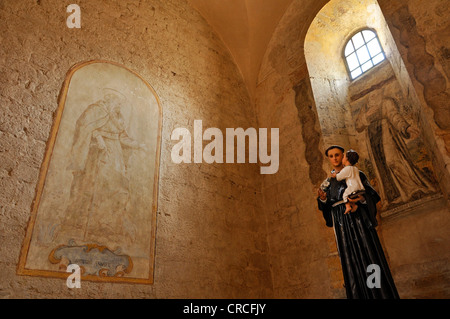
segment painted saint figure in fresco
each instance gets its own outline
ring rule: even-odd
[[[390,204],[406,203],[412,200],[418,199],[432,193],[436,193],[436,188],[431,178],[427,176],[414,164],[415,162],[411,157],[405,141],[419,135],[418,130],[409,124],[402,115],[400,111],[398,101],[390,97],[384,97],[380,103],[379,99],[369,98],[366,106],[362,108],[356,120],[356,128],[358,132],[366,131],[368,136],[369,148],[374,160],[379,173],[379,177],[382,182],[380,186],[380,191]]]
[[[67,169],[72,171],[73,177],[69,202],[65,213],[64,228],[71,233],[76,232],[77,237],[85,241],[94,240],[99,236],[111,236],[111,239],[124,234],[123,224],[126,219],[126,207],[129,200],[129,182],[126,165],[130,150],[146,149],[145,144],[140,144],[128,136],[121,111],[125,98],[118,92],[108,88],[105,92],[104,99],[88,106],[76,122],[76,126],[71,155],[70,164]]]
[[[69,265],[79,265],[82,280],[98,282],[120,282],[153,284],[154,276],[157,208],[161,143],[162,109],[156,92],[140,75],[122,65],[113,62],[92,60],[78,63],[72,66],[66,76],[59,98],[59,104],[42,166],[32,212],[17,270],[17,274],[45,277],[66,278]]]

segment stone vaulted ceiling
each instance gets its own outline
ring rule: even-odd
[[[191,5],[200,13],[215,30],[230,51],[235,61],[241,72],[250,94],[252,96],[256,87],[257,80],[260,68],[265,52],[273,33],[284,13],[293,0],[188,0]]]

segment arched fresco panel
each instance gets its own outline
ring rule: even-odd
[[[137,74],[118,64],[100,61],[91,61],[76,65],[69,72],[61,92],[59,105],[41,172],[40,179],[18,270],[18,274],[67,278],[66,267],[72,263],[80,266],[83,280],[119,282],[153,283],[153,273],[162,114],[158,97],[150,85]]]

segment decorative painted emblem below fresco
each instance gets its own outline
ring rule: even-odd
[[[131,257],[124,255],[120,255],[120,250],[115,252],[104,246],[100,246],[96,244],[78,245],[72,241],[67,245],[62,245],[54,249],[48,257],[50,262],[57,265],[59,269],[65,271],[69,265],[74,264],[78,265],[80,267],[82,275],[92,275],[102,277],[122,277],[132,271],[133,265]]]

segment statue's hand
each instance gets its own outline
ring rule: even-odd
[[[348,201],[352,203],[356,203],[360,201],[364,201],[365,199],[363,195],[359,195],[357,198],[351,199],[349,196]]]
[[[318,191],[318,195],[321,200],[324,201],[327,199],[327,193],[323,191],[323,190],[319,188]]]

